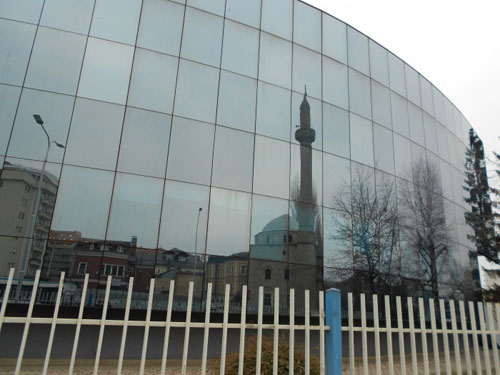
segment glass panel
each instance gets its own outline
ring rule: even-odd
[[[64,149],[57,146],[52,142],[47,146],[47,137],[40,125],[35,122],[32,114],[39,114],[44,122],[44,126],[51,140],[59,143],[64,144],[66,140],[70,121],[74,98],[68,96],[25,89],[22,94],[16,119],[8,149],[8,155],[17,157],[44,160],[48,146],[49,151],[47,160],[53,162],[61,162],[64,154]]]
[[[411,103],[408,103],[409,115],[409,124],[411,139],[421,145],[425,145],[424,137],[423,118],[422,110]]]
[[[33,23],[37,24],[39,19],[43,3],[43,0],[28,0],[24,1],[12,0],[3,0],[0,4],[0,13],[3,17],[26,22]]]
[[[432,89],[434,105],[435,115],[436,120],[440,122],[441,123],[445,123],[444,104],[444,99],[442,94],[433,86]]]
[[[131,81],[128,98],[128,105],[134,106],[161,112],[171,113],[172,111],[178,63],[177,58],[166,55],[137,48],[135,54]]]
[[[174,117],[172,128],[167,173],[168,178],[181,180],[209,185],[211,175],[213,144],[215,126],[190,120]]]
[[[209,187],[166,180],[161,221],[159,243],[159,247],[163,249],[170,250],[176,249],[191,253],[205,253],[205,245],[208,211]]]
[[[323,103],[323,150],[346,158],[350,158],[349,131],[349,121],[348,112],[339,108]]]
[[[323,12],[323,28],[322,32],[323,40],[323,54],[335,59],[347,65],[347,39],[346,24],[339,20]]]
[[[231,127],[252,132],[255,132],[255,109],[257,81],[232,73],[221,71],[217,117],[217,123]]]
[[[445,127],[438,123],[437,124],[437,138],[438,144],[439,156],[445,160],[448,161],[450,160],[447,136],[447,131]]]
[[[350,115],[351,143],[351,159],[371,166],[373,166],[373,147],[372,124],[371,122],[351,113]]]
[[[4,85],[0,85],[0,155],[5,155],[11,132],[18,103],[21,90],[21,88],[10,86]]]
[[[262,14],[261,27],[263,31],[266,31],[284,38],[290,40],[292,39],[293,2],[286,0],[262,0]]]
[[[371,77],[386,86],[389,86],[388,54],[387,50],[374,41],[369,40],[370,67]]]
[[[10,84],[21,86],[23,82],[36,30],[36,26],[0,19],[0,44],[2,47],[0,50],[0,82]],[[1,8],[5,2],[2,2]]]
[[[397,92],[404,97],[406,96],[406,88],[405,79],[404,64],[402,60],[395,56],[391,52],[388,55],[389,68],[390,84],[391,89]]]
[[[394,133],[394,152],[395,158],[396,176],[412,180],[411,179],[411,171],[412,167],[411,154],[411,148],[409,140]]]
[[[427,149],[433,152],[437,155],[438,153],[438,149],[436,129],[436,123],[434,119],[425,113],[424,114],[424,123],[425,141],[425,145]]]
[[[219,72],[218,70],[213,68],[181,59],[178,74],[178,82],[176,91],[175,114],[198,120],[210,122],[215,122],[215,118]]]
[[[350,110],[364,117],[371,119],[371,109],[370,86],[370,80],[365,76],[349,68],[349,98]]]
[[[218,0],[208,1],[208,2],[204,0],[187,0],[187,5],[200,9],[222,16],[224,15],[225,5],[225,0]]]
[[[298,226],[296,222],[291,223],[288,213],[288,201],[285,200],[254,195],[252,205],[251,241],[250,258],[256,258],[288,262],[288,256],[286,253],[289,226],[296,230]]]
[[[432,89],[431,85],[426,79],[419,75],[420,79],[421,96],[422,102],[422,108],[428,113],[432,115],[434,115],[434,106],[433,102]]]
[[[46,0],[44,4],[43,13],[41,18],[40,25],[47,26],[68,31],[84,34],[88,33],[95,0]]]
[[[446,98],[444,98],[446,125],[447,129],[451,132],[454,133],[456,132],[455,128],[454,109],[454,105]]]
[[[226,0],[226,11],[225,16],[230,19],[249,25],[258,29],[260,25],[261,0],[252,1],[230,0]]]
[[[100,102],[81,99],[77,99],[74,112],[67,148],[65,159],[65,163],[84,166],[114,170],[116,166],[119,145],[124,113],[124,107]]]
[[[322,85],[321,80],[321,55],[300,46],[294,44],[293,51],[293,90],[299,92],[303,92],[305,86],[309,95],[317,98],[321,98],[321,89]]]
[[[138,26],[141,6],[141,0],[96,0],[90,35],[101,38],[128,44],[134,45],[136,40]]]
[[[86,37],[79,35],[40,27],[37,33],[36,42],[34,46],[26,79],[25,86],[51,91],[68,94],[75,95],[78,83],[86,41]]]
[[[164,177],[166,168],[167,156],[167,151],[170,133],[171,116],[137,109],[128,107],[126,112],[124,126],[121,139],[120,154],[117,169],[121,171],[158,177]]]
[[[421,106],[421,99],[420,92],[419,77],[418,73],[412,68],[405,64],[405,73],[406,81],[407,95],[408,99],[419,106]]]
[[[322,153],[307,147],[292,145],[291,152],[290,190],[292,200],[309,204],[320,205],[322,204]]]
[[[220,63],[223,24],[223,19],[188,7],[186,10],[182,40],[181,57],[204,63],[218,67]]]
[[[347,68],[346,66],[328,58],[324,57],[323,60],[323,100],[332,104],[337,105],[345,109],[348,109],[348,91]]]
[[[411,145],[411,153],[412,163],[415,164],[421,160],[424,161],[426,160],[426,152],[424,148],[412,142]]]
[[[290,89],[291,73],[291,69],[292,47],[291,43],[262,32],[261,34],[259,70],[259,79],[285,87]]]
[[[348,58],[349,66],[367,75],[370,75],[369,63],[368,42],[368,38],[364,35],[348,26],[347,30],[348,46]]]
[[[310,126],[315,132],[315,137],[312,143],[312,148],[322,150],[322,114],[321,101],[307,96],[307,101],[310,107]],[[300,112],[301,114],[301,106],[304,99],[303,95],[292,92],[292,117],[291,138],[293,143],[300,144],[296,137],[301,123]]]
[[[453,188],[451,184],[452,184],[451,168],[449,164],[445,161],[441,159],[439,159],[442,185],[443,192],[443,196],[451,200],[453,199]]]
[[[294,18],[294,26],[293,35],[294,43],[297,43],[319,52],[321,51],[321,12],[317,9],[307,4],[295,0],[294,5],[295,6],[293,20]]]
[[[324,195],[323,206],[336,207],[336,199],[341,198],[347,205],[350,200],[350,188],[351,174],[350,161],[346,159],[327,154],[323,154],[323,161]]]
[[[404,136],[409,137],[408,105],[406,100],[400,96],[392,92],[391,93],[392,117],[393,130]]]
[[[209,226],[207,242],[207,253],[217,255],[229,255],[244,252],[248,252],[249,247],[251,201],[251,194],[215,188],[212,188],[211,192],[210,205]]]
[[[259,31],[226,19],[225,24],[224,38],[222,56],[222,68],[255,78],[257,77],[259,41]],[[256,2],[243,2],[239,1],[238,3],[245,4],[253,4]]]
[[[184,16],[184,7],[169,1],[157,0],[144,1],[142,8],[142,12],[137,41],[137,46],[173,55],[178,56],[180,52],[180,46]]]
[[[289,196],[289,178],[290,156],[290,144],[265,137],[260,136],[256,136],[255,147],[254,178],[254,183],[253,188],[255,193],[279,197],[287,199]]]
[[[375,166],[376,168],[391,174],[394,174],[394,150],[393,145],[392,132],[383,127],[373,124],[374,137],[375,157]]]
[[[79,85],[78,96],[124,104],[126,100],[134,49],[133,47],[123,45],[93,38],[89,38]]]
[[[391,107],[390,90],[383,86],[372,80],[371,83],[372,99],[372,103],[373,121],[385,126],[388,128],[392,128],[391,115]]]
[[[251,192],[252,184],[253,159],[252,157],[254,145],[254,135],[221,127],[217,127],[215,139],[215,146],[213,168],[212,184],[220,187]]]
[[[103,239],[105,234],[112,189],[114,173],[100,170],[68,166],[64,166],[61,177],[61,181],[58,193],[52,225],[52,231],[59,231],[78,232],[85,237],[95,239]]]
[[[259,81],[258,86],[257,117],[257,133],[281,139],[286,141],[290,141],[290,91]]]
[[[131,239],[136,241],[137,246],[151,248],[156,247],[157,243],[158,231],[163,185],[163,180],[153,178],[117,173],[113,195],[108,229],[107,234],[107,239],[114,241],[127,241]]]

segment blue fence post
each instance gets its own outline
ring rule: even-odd
[[[325,304],[325,322],[330,328],[326,333],[325,342],[326,346],[325,350],[326,364],[326,375],[342,375],[342,343],[341,320],[341,295],[340,290],[332,288],[326,291]]]

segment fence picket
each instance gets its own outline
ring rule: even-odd
[[[484,307],[482,302],[478,302],[477,307],[478,305],[478,310],[480,325],[481,334],[484,359],[486,372],[489,375],[491,374],[491,368],[489,351],[488,346],[488,341],[486,331],[484,315],[485,315]]]
[[[365,294],[361,293],[360,296],[361,318],[362,348],[363,370],[364,375],[369,375],[368,356],[367,334],[366,313],[366,307]]]
[[[408,297],[407,299],[408,317],[409,321],[410,341],[411,347],[412,367],[412,371],[414,375],[418,375],[418,368],[417,353],[415,333],[414,315],[413,306],[413,301],[412,297]]]
[[[224,375],[225,371],[225,364],[227,345],[227,338],[228,322],[229,306],[230,290],[231,284],[226,284],[225,288],[224,309],[223,317],[222,340],[221,347],[220,370],[220,375]]]
[[[457,374],[462,374],[461,356],[457,325],[456,316],[455,305],[453,300],[449,301],[451,320],[452,324],[453,338],[453,344],[455,356],[455,360],[456,370]]]
[[[472,332],[474,351],[475,363],[475,367],[476,373],[482,374],[482,367],[480,358],[479,347],[477,332],[476,320],[473,302],[469,301],[469,315],[471,322],[471,326],[473,333]]]
[[[290,304],[289,321],[290,325],[289,338],[289,375],[294,375],[294,366],[295,368],[294,359],[294,353],[295,347],[294,349],[295,319],[295,290],[290,288],[290,293],[289,298]]]
[[[257,338],[257,342],[256,365],[256,375],[261,375],[261,366],[262,344],[262,334],[263,312],[263,287],[261,286],[259,287],[258,302],[258,319]]]
[[[243,284],[242,291],[241,316],[240,323],[241,324],[240,331],[239,359],[238,372],[239,375],[243,375],[244,365],[245,341],[246,310],[247,306],[247,286]]]
[[[208,283],[207,286],[206,302],[205,309],[205,322],[203,338],[202,358],[201,373],[202,375],[206,373],[207,357],[209,337],[210,320],[211,312],[212,285],[212,283]],[[240,351],[240,358],[241,356],[241,349]],[[241,347],[241,340],[240,345]],[[243,315],[243,309],[242,312]]]
[[[443,299],[440,299],[439,301],[441,321],[442,332],[443,342],[445,357],[445,361],[446,371],[447,375],[451,375],[451,365],[449,349],[448,333],[446,316],[445,307],[445,303]]]
[[[423,361],[424,371],[424,375],[429,375],[430,371],[428,357],[427,333],[427,331],[425,314],[425,310],[423,298],[419,298],[418,301],[419,305],[420,325],[421,336],[422,348]]]
[[[164,338],[162,358],[161,369],[161,375],[165,375],[166,371],[166,365],[168,353],[169,339],[170,335],[171,321],[173,302],[173,300],[175,289],[175,281],[171,279],[169,287],[169,294],[166,317]]]
[[[74,365],[78,346],[79,338],[83,317],[84,307],[85,307],[87,287],[88,287],[89,274],[85,274],[84,281],[81,298],[78,317],[76,327],[74,341],[72,349],[72,353],[70,361],[69,375],[72,375],[74,370]]]
[[[183,350],[181,366],[181,374],[186,375],[187,369],[187,360],[189,347],[190,331],[191,315],[192,309],[193,291],[194,285],[193,281],[190,280],[188,290],[188,302],[186,314],[185,329],[184,341],[183,346]]]
[[[374,294],[372,297],[373,299],[373,303],[374,325],[374,333],[375,345],[376,375],[382,375],[381,365],[381,361],[380,356],[381,358],[380,337],[379,317],[378,304],[378,296]]]
[[[348,293],[348,318],[349,340],[349,352],[350,374],[355,375],[355,361],[354,352],[355,348],[354,343],[354,331],[353,308],[353,297],[352,293]]]
[[[279,288],[274,288],[274,318],[273,341],[273,375],[278,375],[278,354],[279,332]]]
[[[94,372],[93,370],[94,375],[98,375],[98,371],[103,339],[106,322],[106,318],[108,306],[110,291],[112,277],[108,275],[107,280],[103,308],[100,326],[98,342],[96,352],[96,356],[94,364]],[[96,299],[97,297],[97,291],[96,293]]]
[[[472,375],[471,357],[470,356],[469,343],[468,334],[466,333],[467,329],[467,318],[466,320],[464,301],[459,301],[459,305],[461,321],[461,328],[464,348],[466,363],[467,374]]]
[[[54,309],[51,327],[44,363],[42,374],[45,375],[47,374],[53,343],[57,321],[59,309],[60,304],[64,285],[65,271],[61,272],[59,284],[56,299],[56,303]]]
[[[117,375],[121,375],[122,371],[123,364],[123,360],[125,348],[128,326],[130,311],[130,307],[132,296],[134,280],[134,277],[130,277],[129,282],[127,296],[125,311],[121,342],[120,346],[120,350],[117,371]]]
[[[431,325],[431,329],[433,346],[434,362],[434,370],[436,374],[440,374],[440,357],[438,339],[437,332],[437,328],[436,324],[434,299],[429,297],[428,301],[430,313]]]
[[[401,373],[406,375],[406,360],[405,356],[404,337],[404,331],[402,311],[401,296],[396,296],[397,320],[398,329],[399,347],[400,363],[401,369]]]
[[[320,375],[325,375],[325,333],[324,328],[325,324],[324,293],[323,291],[319,291],[319,323],[320,329],[319,333],[320,347]]]
[[[2,326],[4,319],[6,309],[10,293],[10,291],[12,284],[14,272],[14,268],[10,268],[10,269],[6,286],[3,297],[1,309],[0,307],[0,331],[1,333]]]
[[[387,346],[388,356],[389,374],[392,375],[394,374],[393,347],[392,340],[391,313],[390,306],[390,297],[387,295],[385,295],[385,304],[386,318]]]
[[[500,365],[498,355],[498,348],[497,343],[495,322],[493,318],[492,310],[492,306],[491,302],[486,304],[487,310],[488,328],[491,334],[492,346],[493,355],[494,361],[495,372],[496,374],[500,374]]]
[[[146,315],[146,319],[144,331],[143,344],[141,356],[140,369],[140,375],[144,374],[148,343],[149,336],[149,332],[151,317],[154,289],[155,283],[155,279],[151,278],[150,282],[148,300],[147,310]]]
[[[310,298],[310,294],[309,290],[305,290],[305,295],[304,293],[305,301],[305,333],[304,331],[305,337],[305,375],[310,375]]]
[[[31,296],[25,324],[21,343],[16,365],[15,371],[15,375],[19,375],[21,367],[24,354],[25,347],[29,331],[34,305],[35,304],[40,276],[40,270],[37,270],[36,273]],[[22,288],[22,285],[17,284],[16,288]]]

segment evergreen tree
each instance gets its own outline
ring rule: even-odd
[[[489,188],[488,183],[486,169],[484,149],[482,142],[473,129],[469,130],[469,146],[466,152],[465,171],[465,184],[464,189],[470,194],[464,201],[470,205],[470,211],[465,213],[465,219],[467,224],[472,228],[473,234],[467,236],[476,245],[477,253],[488,258],[490,260],[499,263],[498,254],[498,239],[495,232],[495,215],[493,211],[489,193],[494,190]]]

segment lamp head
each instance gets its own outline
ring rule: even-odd
[[[40,115],[36,114],[33,114],[33,116],[37,124],[41,125],[45,124],[44,123]]]
[[[64,149],[65,147],[64,145],[59,143],[55,141],[53,141],[54,145],[55,143],[57,147]]]

